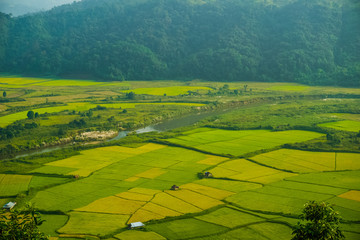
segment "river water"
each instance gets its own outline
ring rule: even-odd
[[[219,110],[203,112],[192,114],[177,118],[173,119],[166,120],[162,122],[157,124],[151,125],[135,130],[135,134],[140,134],[150,132],[160,132],[167,131],[181,127],[189,126],[194,124],[206,118],[226,113],[236,109],[237,108],[230,108],[232,109]],[[46,153],[72,146],[73,145],[63,145],[59,146],[48,147],[43,149],[34,150],[30,152],[22,154],[16,155],[15,159],[17,158],[29,156],[37,154]],[[118,140],[127,136],[128,132],[129,133],[133,131],[120,131],[116,137],[110,139],[104,140],[107,142]]]

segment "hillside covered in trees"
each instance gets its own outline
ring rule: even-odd
[[[49,11],[17,17],[0,13],[0,72],[34,75],[73,76],[105,80],[166,79],[190,79],[197,78],[216,81],[287,81],[318,85],[360,86],[360,2],[355,0],[186,0],[85,0],[57,7]]]

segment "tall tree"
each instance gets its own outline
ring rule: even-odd
[[[48,237],[43,234],[37,227],[43,223],[39,212],[35,211],[36,210],[28,205],[28,208],[22,211],[18,211],[16,210],[8,212],[3,211],[0,216],[0,240],[23,240],[27,239],[40,240],[48,240]]]
[[[28,119],[34,119],[35,115],[36,114],[32,111],[28,111],[27,115]]]
[[[321,202],[309,201],[305,206],[300,217],[302,221],[295,226],[292,234],[294,235],[292,240],[337,240],[344,239],[344,236],[339,228],[340,221],[340,217],[338,211],[337,213],[329,203]]]

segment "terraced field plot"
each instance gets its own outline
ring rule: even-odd
[[[295,174],[287,172],[280,171],[275,169],[266,167],[256,164],[244,159],[239,159],[237,160],[229,161],[218,165],[218,166],[210,170],[214,177],[219,178],[226,178],[257,183],[267,184],[267,183],[279,181],[287,177],[294,176]]]
[[[338,130],[354,132],[359,132],[360,130],[360,121],[359,121],[346,120],[342,121],[326,123],[319,124],[318,126],[322,127],[333,128]]]
[[[123,91],[126,92],[133,92],[136,94],[161,95],[174,96],[184,94],[188,94],[189,91],[193,92],[197,92],[206,93],[212,90],[211,88],[198,86],[170,86],[172,87],[167,87],[147,88],[138,88],[131,90]]]
[[[300,92],[312,89],[308,86],[302,85],[296,85],[290,84],[292,85],[287,85],[273,86],[269,88],[270,90],[279,91],[298,91]]]
[[[240,226],[258,222],[262,222],[266,220],[265,218],[243,212],[226,207],[224,207],[219,209],[208,214],[202,215],[194,218],[201,220],[219,225],[226,227],[232,228]]]
[[[131,188],[144,189],[148,188],[155,189],[150,191],[169,189],[175,183],[180,185],[191,182],[197,179],[197,171],[201,171],[210,165],[196,163],[202,160],[207,159],[208,155],[194,151],[151,143],[137,148],[131,148],[115,146],[83,151],[78,155],[65,159],[49,163],[45,166],[33,171],[35,173],[74,175],[87,176],[87,178],[81,179],[47,189],[39,192],[32,201],[35,202],[40,209],[49,210],[58,210],[62,209],[66,211],[86,206],[96,200],[118,194],[122,199],[141,201],[141,196],[135,192],[129,193],[122,195],[120,194]],[[220,161],[226,158],[219,157]]]
[[[177,220],[169,222],[162,223],[154,225],[149,225],[148,228],[149,229],[160,234],[168,239],[182,239],[199,237],[205,235],[210,235],[215,234],[224,231],[228,228],[196,219],[183,219],[181,220]]]
[[[251,157],[251,159],[255,161],[265,165],[282,169],[290,170],[294,172],[302,172],[300,173],[323,171],[346,170],[356,170],[360,169],[360,154],[354,153],[348,153],[320,152],[316,152],[304,151],[288,149],[282,149],[270,152]]]
[[[339,197],[352,200],[359,201],[360,203],[360,191],[352,190],[351,191],[344,193],[340,195],[339,196]]]
[[[247,130],[237,131],[231,130],[209,129],[204,128],[193,132],[185,132],[183,136],[167,140],[170,141],[169,142],[193,148],[212,153],[224,155],[240,156],[247,153],[258,151],[264,149],[268,149],[288,143],[300,142],[324,136],[323,134],[314,132],[294,130],[287,131],[273,132],[266,130]]]
[[[0,197],[9,196],[15,196],[20,193],[28,190],[28,187],[32,178],[32,176],[24,175],[4,174],[0,174]]]
[[[252,239],[267,240],[284,240],[291,239],[291,235],[292,229],[288,226],[281,224],[267,222],[265,223],[261,223],[248,226],[230,231],[224,234],[219,235],[214,239],[231,239],[248,240]],[[198,239],[204,239],[203,237]]]
[[[70,219],[65,226],[59,229],[59,233],[75,235],[87,234],[90,235],[98,235],[102,236],[113,233],[121,227],[124,226],[129,216],[123,215],[116,215],[95,213],[71,212],[70,215]]]
[[[29,85],[39,83],[45,81],[46,81],[46,79],[38,78],[19,77],[14,77],[10,76],[11,77],[0,77],[0,84],[7,85]]]
[[[87,102],[77,102],[75,103],[68,103],[67,105],[61,106],[51,107],[32,109],[33,112],[38,112],[39,114],[50,113],[60,112],[68,110],[69,111],[86,111],[93,108],[95,108],[100,104],[95,104]],[[203,106],[206,104],[192,103],[177,103],[167,102],[169,103],[163,102],[165,103],[123,103],[103,104],[100,105],[109,108],[123,109],[134,108],[141,105],[154,105],[161,106],[165,105],[172,106],[170,105],[179,106]],[[4,127],[18,120],[27,119],[27,111],[19,112],[0,117],[0,127]]]
[[[354,188],[358,188],[359,176],[354,170],[350,172],[330,172],[306,174],[288,178],[286,180],[266,185],[263,187],[236,194],[229,197],[226,200],[236,205],[246,209],[267,212],[277,212],[281,214],[288,214],[295,215],[300,214],[303,204],[309,200],[323,201],[333,203],[336,205],[335,209],[341,212],[341,214],[345,220],[356,221],[360,219],[359,202],[338,197],[336,196],[344,193]],[[339,183],[334,186],[329,185],[329,179],[335,183],[338,179]]]
[[[165,192],[148,189],[144,191],[142,188],[134,188],[129,191],[120,193],[113,196],[100,199],[95,201],[84,207],[79,208],[74,210],[83,212],[102,213],[112,214],[131,215],[128,221],[129,223],[138,221],[145,222],[151,220],[162,219],[166,217],[170,217],[179,216],[186,213],[195,213],[215,206],[225,204],[219,200],[231,195],[235,193],[203,186],[190,184],[190,185],[179,186],[183,190],[177,191],[173,191],[165,190]],[[199,192],[206,190],[210,192],[210,194],[205,195]],[[189,186],[197,191],[188,190]],[[216,197],[210,197],[206,195],[216,195]],[[224,196],[219,196],[215,193],[220,193]]]
[[[128,230],[130,231],[125,231],[121,233],[114,236],[116,239],[123,240],[161,240],[165,240],[167,239],[158,234],[154,232],[148,232],[140,231]]]

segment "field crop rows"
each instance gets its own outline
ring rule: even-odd
[[[219,165],[213,169],[211,169],[211,172],[215,178],[226,178],[244,181],[246,181],[265,184],[268,183],[282,180],[284,178],[295,175],[291,173],[287,172],[280,171],[275,169],[266,167],[256,164],[244,159],[239,159],[237,160],[229,161]]]
[[[189,147],[192,147],[204,151],[216,154],[238,156],[248,153],[266,149],[270,149],[288,143],[300,142],[324,136],[323,134],[313,132],[296,130],[273,132],[266,130],[250,130],[236,131],[226,130],[204,129],[202,131],[193,133],[189,132],[183,134],[186,136],[182,136],[168,140],[169,142]]]
[[[329,128],[333,128],[338,130],[354,132],[359,132],[360,130],[360,121],[345,120],[343,121],[332,122],[326,123],[318,124],[318,126],[323,127]]]
[[[170,87],[147,88],[136,88],[138,89],[123,91],[125,92],[129,92],[133,91],[136,94],[141,94],[158,95],[163,96],[161,95],[174,96],[184,94],[188,94],[189,91],[193,92],[197,92],[208,93],[206,92],[213,90],[210,88],[206,87],[186,86],[172,86]]]
[[[93,235],[104,236],[117,231],[128,223],[137,221],[150,222],[147,227],[156,238],[180,239],[187,238],[202,239],[203,234],[216,239],[233,237],[238,235],[245,236],[256,236],[260,239],[274,239],[272,234],[278,231],[284,231],[278,239],[288,239],[292,230],[282,223],[292,221],[284,219],[283,214],[295,217],[299,214],[304,203],[310,199],[335,203],[346,221],[360,221],[360,214],[358,200],[359,173],[355,171],[335,172],[317,172],[309,174],[296,174],[280,170],[283,166],[273,160],[268,168],[263,161],[261,166],[256,162],[266,158],[269,153],[273,159],[288,159],[290,155],[295,159],[324,159],[322,164],[335,157],[335,153],[311,153],[302,151],[283,149],[260,155],[253,157],[254,162],[244,159],[230,160],[224,157],[219,157],[181,148],[150,143],[136,148],[115,146],[83,151],[78,155],[65,159],[49,163],[33,172],[70,174],[83,173],[83,178],[40,191],[32,200],[40,209],[50,211],[58,210],[70,212],[70,219],[58,232],[68,235]],[[194,142],[206,143],[206,134],[215,133],[212,139],[221,138],[223,142],[238,137],[267,134],[272,133],[268,131],[229,131],[219,130],[199,129],[188,134]],[[359,155],[349,153],[337,153],[338,166],[356,166],[349,160]],[[136,238],[137,234],[141,240],[142,233],[125,231],[116,235],[116,239]],[[214,178],[197,179],[196,173],[206,170],[211,172]],[[90,223],[91,218],[107,221],[116,220],[120,224],[100,224]],[[241,211],[226,207],[225,201],[248,211]],[[168,190],[174,183],[180,186],[180,191]],[[302,137],[316,136],[308,132],[299,131]],[[171,219],[186,214],[190,214],[186,219],[172,220]],[[156,224],[150,223],[159,219],[165,222]],[[334,179],[337,183],[329,184],[327,179]],[[295,164],[295,160],[290,158],[290,162]],[[321,171],[325,169],[320,168],[313,171]],[[209,213],[201,213],[210,209]],[[79,226],[79,220],[84,223]],[[192,213],[198,216],[191,217]],[[288,133],[281,136],[292,135]],[[344,165],[340,164],[341,158]],[[107,216],[108,220],[102,220]],[[206,235],[203,229],[207,229]]]
[[[354,221],[360,220],[359,202],[355,200],[350,200],[342,198],[343,194],[354,188],[358,188],[359,180],[359,172],[325,172],[323,173],[314,173],[296,176],[288,178],[283,181],[268,184],[263,187],[236,194],[227,198],[227,201],[231,202],[236,205],[246,209],[264,212],[277,212],[280,214],[284,214],[295,215],[300,213],[302,204],[308,200],[324,201],[336,204],[336,208],[340,211],[345,220]],[[320,180],[331,179],[334,181],[338,180],[338,186],[328,186],[331,184],[322,184]]]
[[[28,187],[30,183],[32,176],[24,175],[3,174],[0,174],[0,197],[9,196],[15,196],[20,193],[28,190]]]
[[[44,213],[45,222],[41,230],[62,240],[83,238],[96,239],[186,239],[203,240],[214,239],[291,239],[291,229],[288,224],[295,224],[305,202],[312,200],[326,201],[334,204],[347,224],[342,224],[347,239],[359,239],[360,203],[360,154],[353,153],[315,152],[281,149],[244,159],[240,157],[280,147],[285,144],[307,141],[317,138],[324,138],[325,134],[315,132],[295,130],[283,131],[253,130],[234,131],[211,128],[198,128],[166,141],[186,148],[150,143],[137,147],[112,146],[81,151],[78,155],[47,163],[25,175],[11,174],[0,174],[0,204],[13,200],[15,195],[31,190],[27,199]],[[208,95],[223,87],[224,83],[161,81],[108,82],[84,81],[57,79],[0,77],[0,87],[8,92],[8,97],[17,97],[19,101],[0,104],[0,111],[17,107],[15,111],[22,111],[0,117],[0,128],[25,118],[30,106],[38,104],[32,111],[40,113],[60,113],[35,120],[43,127],[69,123],[80,116],[61,111],[87,111],[100,105],[108,108],[95,113],[101,116],[96,123],[100,126],[108,121],[103,116],[115,116],[115,122],[131,120],[144,122],[158,113],[159,106],[165,106],[164,114],[179,113],[180,106],[197,107],[205,106],[201,102],[213,102],[212,96]],[[288,112],[291,117],[304,103],[307,110],[318,105],[321,100],[291,102],[286,108],[276,102],[248,110],[240,109],[218,117],[219,121],[209,121],[209,126],[245,128],[249,129],[260,125],[276,127],[282,125]],[[228,83],[231,94],[220,96],[218,102],[243,101],[272,92],[277,96],[283,96],[286,91],[292,96],[311,94],[344,93],[360,94],[359,89],[323,88],[287,83],[241,83]],[[340,121],[318,125],[324,128],[331,128],[349,131],[359,131],[358,116],[333,113]],[[334,120],[333,116],[324,112],[318,119],[314,113],[296,118],[282,126],[308,126]],[[271,116],[272,122],[267,122],[267,118],[259,122],[250,121],[266,108],[275,114]],[[125,230],[126,224],[138,221],[145,222],[147,231]],[[231,91],[243,89],[244,84],[249,84],[253,91],[235,96]],[[143,95],[126,103],[125,93],[132,92]],[[213,173],[213,178],[198,178],[205,170]],[[45,101],[68,104],[49,108]],[[198,92],[199,96],[176,96],[190,93]],[[178,191],[168,190],[175,184],[181,187]],[[321,107],[330,108],[335,104],[328,102]],[[285,116],[277,114],[285,108]],[[121,113],[123,109],[128,109],[127,115]],[[253,118],[248,117],[241,111],[251,114]],[[250,122],[243,126],[240,121]],[[54,94],[54,85],[59,92]]]
[[[35,173],[72,175],[77,174],[85,178],[74,181],[40,191],[32,200],[40,209],[49,210],[73,211],[74,215],[70,215],[70,220],[59,232],[66,234],[85,234],[82,230],[75,227],[78,218],[86,216],[80,213],[122,215],[126,221],[145,221],[181,215],[185,213],[199,212],[224,203],[219,200],[231,196],[232,192],[194,184],[184,185],[184,190],[179,192],[163,191],[170,188],[176,179],[178,184],[191,182],[197,179],[195,170],[201,171],[213,164],[227,160],[226,158],[213,156],[206,164],[197,163],[210,158],[208,155],[184,149],[149,143],[137,148],[119,147],[115,146],[83,151],[78,155],[65,159],[53,162],[33,171]],[[112,231],[112,226],[110,225],[106,231]],[[130,178],[134,178],[134,181],[125,181]]]
[[[251,159],[262,164],[269,166],[301,173],[323,171],[348,170],[356,170],[360,169],[360,154],[354,153],[349,153],[319,152],[301,151],[299,150],[283,149],[278,150],[262,154],[252,157]]]

